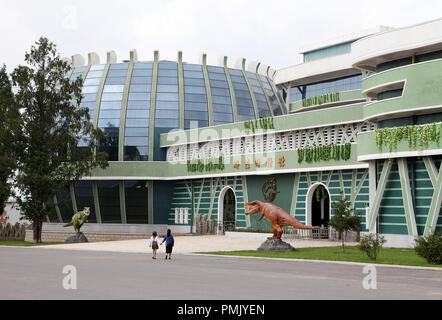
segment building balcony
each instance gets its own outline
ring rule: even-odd
[[[402,96],[377,101],[367,104],[364,108],[364,120],[376,121],[385,119],[396,118],[420,114],[425,114],[439,112],[442,110],[442,80],[440,76],[442,72],[442,59],[407,65],[375,74],[362,80],[362,94],[368,97],[374,98],[381,93],[393,90],[403,89]]]
[[[364,102],[366,101],[366,97],[362,96],[361,90],[354,90],[350,91],[339,92],[339,101],[328,102],[320,104],[317,104],[309,106],[303,106],[303,99],[290,104],[290,113],[295,113],[305,111],[317,110],[331,107],[340,106]]]
[[[395,149],[390,152],[389,147],[384,145],[379,149],[376,143],[375,131],[371,131],[358,134],[357,153],[357,161],[364,161],[380,159],[398,158],[407,157],[413,157],[428,156],[442,153],[442,141],[439,143],[433,142],[429,142],[427,147],[421,149],[420,147],[410,148],[407,140],[406,139],[399,141]]]

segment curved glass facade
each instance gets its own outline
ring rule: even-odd
[[[108,153],[108,161],[118,161],[119,127],[120,129],[120,118],[123,99],[124,86],[125,86],[128,69],[128,63],[123,63],[121,64],[114,64],[110,66],[103,89],[98,119],[98,126],[103,132],[106,137],[99,142],[99,150]]]
[[[256,117],[252,99],[249,90],[247,83],[241,70],[229,69],[230,76],[233,86],[235,94],[236,99],[237,109],[238,121],[243,121],[257,118]]]
[[[270,116],[283,114],[283,109],[271,84],[271,80],[265,76],[251,72],[216,66],[207,66],[207,80],[202,65],[182,63],[182,79],[179,79],[179,64],[174,61],[160,61],[156,64],[148,60],[148,62],[133,62],[133,69],[130,62],[75,67],[70,77],[71,81],[84,76],[81,106],[88,108],[91,119],[103,132],[106,137],[99,142],[99,150],[108,153],[108,161],[149,161],[147,160],[161,161],[165,160],[164,150],[159,149],[159,135],[180,128],[180,123],[184,124],[183,130],[193,127],[207,127],[211,125],[209,115],[213,114],[213,125],[219,125],[233,123],[235,119],[241,121]],[[85,146],[88,142],[88,137],[83,137],[78,146]],[[256,116],[252,95],[255,97],[258,114]],[[180,94],[183,98],[182,105],[185,110],[180,110]],[[180,80],[183,85],[183,92],[180,92]],[[153,149],[153,154],[149,155],[149,148]],[[118,136],[124,132],[124,138]],[[231,81],[229,85],[228,75]],[[152,99],[153,93],[156,98]],[[150,128],[153,123],[154,129]]]
[[[203,70],[201,65],[183,64],[184,86],[184,99],[185,103],[184,122],[184,129],[187,129],[199,127],[207,127],[209,123],[207,95],[205,86]]]
[[[279,116],[283,114],[283,111],[276,95],[281,93],[277,92],[275,95],[275,93],[272,89],[270,82],[270,81],[267,77],[260,75],[259,75],[265,91],[270,101],[274,116]],[[283,101],[281,97],[279,101]]]
[[[127,104],[125,130],[124,147],[124,161],[148,161],[149,133],[150,112],[151,98],[151,92],[153,63],[135,63],[131,77],[128,100]]]
[[[233,110],[231,97],[229,88],[224,68],[220,67],[208,66],[208,73],[211,91],[212,99],[212,104],[214,121],[214,125],[224,124],[233,122]]]
[[[251,86],[254,94],[258,109],[259,115],[260,118],[264,117],[268,117],[271,116],[270,108],[269,107],[265,94],[263,90],[256,74],[251,72],[246,72]]]

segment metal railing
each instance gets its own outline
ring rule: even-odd
[[[284,232],[283,234],[283,238],[290,240],[291,239],[329,239],[330,232],[330,228],[328,227],[321,227],[317,229],[310,230],[304,229],[297,229],[293,227],[289,226],[283,228]]]

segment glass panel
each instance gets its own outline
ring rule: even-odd
[[[158,72],[158,76],[161,77],[172,77],[177,76],[177,70],[173,70],[163,69],[164,70],[159,69]]]
[[[105,66],[105,64],[100,64],[102,65],[93,65],[90,67],[90,71],[100,70],[104,70]]]
[[[126,137],[125,140],[125,145],[128,146],[147,146],[148,144],[148,137]]]
[[[69,186],[66,186],[59,190],[57,194],[57,199],[58,207],[59,207],[63,222],[70,222],[73,215],[74,214],[73,209],[70,190]]]
[[[81,180],[83,181],[77,181],[74,186],[75,192],[76,201],[78,210],[82,210],[86,207],[89,207],[90,211],[90,214],[88,218],[88,222],[92,222],[93,223],[97,222],[95,208],[94,199],[93,194],[92,181]]]
[[[129,66],[129,64],[127,63],[121,63],[117,64],[111,64],[109,69],[112,70],[127,70]]]
[[[127,73],[127,70],[110,70],[109,69],[107,77],[108,76],[109,77],[125,77]]]
[[[124,160],[127,161],[148,161],[148,147],[130,146],[125,146],[124,149],[124,155],[125,153]]]
[[[139,109],[141,108],[150,109],[150,100],[143,101],[139,100],[129,100],[128,102],[127,109]]]
[[[105,85],[103,88],[103,92],[105,93],[109,93],[122,92],[124,91],[124,85]]]
[[[143,180],[130,180],[125,182],[126,209],[126,215],[127,223],[132,224],[148,224],[148,185],[147,181]]]
[[[100,208],[101,218],[103,223],[121,223],[121,216],[119,196],[119,181],[113,180],[101,180],[97,181],[98,187],[98,193]]]
[[[129,94],[129,100],[139,100],[150,101],[151,96],[150,92],[143,93],[139,92],[132,92],[130,93]]]
[[[152,78],[150,77],[133,77],[131,80],[131,84],[149,84],[149,88],[152,82]]]
[[[151,92],[151,85],[149,84],[140,85],[140,84],[134,84],[130,85],[130,92]]]
[[[178,101],[178,94],[174,93],[157,93],[157,100],[164,101]]]
[[[301,100],[305,98],[310,98],[322,95],[345,91],[354,90],[361,90],[362,86],[362,75],[358,73],[358,75],[336,79],[310,84],[290,88],[290,102],[292,103]]]
[[[140,69],[136,70],[134,69],[132,73],[132,76],[135,77],[152,77],[152,69]]]
[[[183,66],[183,70],[198,71],[202,71],[202,67],[201,65],[189,64],[184,63]]]
[[[134,69],[152,69],[153,67],[153,63],[135,63],[134,65]]]
[[[105,84],[114,85],[124,85],[126,81],[126,77],[108,77],[105,82]]]
[[[167,93],[170,92],[174,93],[175,91],[177,94],[178,90],[178,87],[175,85],[157,85],[157,92]]]
[[[162,119],[156,118],[155,121],[155,125],[156,127],[173,128],[179,128],[178,119]]]
[[[125,133],[126,137],[139,137],[141,136],[148,137],[149,133],[148,128],[146,127],[135,127],[133,128],[129,127],[125,129]]]

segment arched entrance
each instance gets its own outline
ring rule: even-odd
[[[322,183],[318,183],[311,186],[308,191],[307,198],[307,212],[306,219],[307,225],[323,227],[328,227],[328,223],[330,219],[330,195],[328,190],[326,186]]]
[[[218,201],[218,233],[224,233],[224,231],[235,227],[236,223],[236,196],[232,188],[227,186],[221,190]]]

